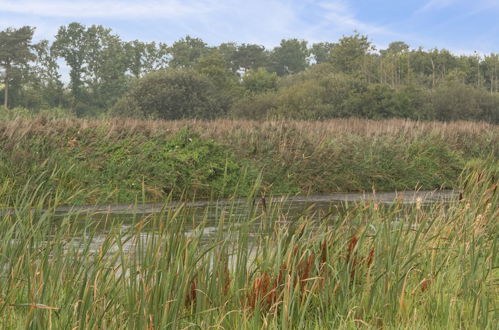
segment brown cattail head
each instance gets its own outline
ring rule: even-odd
[[[248,302],[251,309],[255,309],[259,304],[261,308],[269,307],[262,305],[262,302],[266,300],[270,291],[270,278],[267,273],[263,273],[262,275],[258,277],[253,281],[253,285],[250,294],[248,298]]]
[[[367,258],[367,266],[370,268],[372,264],[374,257],[375,251],[374,247],[372,248],[371,249]]]
[[[429,286],[432,282],[432,280],[430,279],[424,279],[420,284],[421,292],[425,292],[428,288]]]
[[[315,260],[315,256],[312,252],[308,257],[303,259],[298,265],[297,270],[298,280],[303,283],[304,282],[311,277],[310,275]]]
[[[197,277],[194,277],[191,281],[189,286],[187,295],[186,296],[185,305],[188,306],[189,306],[196,302],[197,293],[196,290],[197,289],[196,285],[196,281]]]
[[[353,254],[355,248],[358,242],[358,240],[356,236],[354,234],[350,240],[348,245],[347,252],[347,262],[349,262]]]

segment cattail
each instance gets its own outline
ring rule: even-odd
[[[265,297],[266,299],[269,292],[270,286],[270,278],[267,273],[263,273],[260,277],[255,278],[248,300],[249,300],[249,305],[251,309],[255,309],[262,302]],[[259,307],[265,307],[264,305]]]
[[[358,242],[357,236],[353,235],[348,245],[347,256],[347,262],[348,264],[351,260],[351,268],[350,277],[352,281],[354,280],[356,271],[357,263],[357,259],[354,255],[354,250]]]
[[[188,306],[196,302],[197,293],[196,290],[196,278],[198,277],[194,277],[191,281],[190,284],[189,291],[186,297],[185,305]]]
[[[433,282],[431,278],[430,279],[426,278],[424,278],[414,289],[411,293],[413,295],[415,294],[418,288],[419,288],[421,292],[425,292],[428,288],[431,283]]]
[[[315,256],[316,255],[312,254],[305,259],[301,261],[298,265],[298,280],[303,283],[304,282],[308,279],[310,278],[310,274],[311,272],[312,266],[315,260]]]
[[[347,263],[349,262],[353,254],[353,252],[358,242],[358,240],[356,236],[354,234],[350,240],[348,245],[347,254]]]
[[[321,245],[321,268],[326,264],[327,260],[327,250],[328,248],[327,241],[325,238],[323,242]]]
[[[374,257],[375,250],[373,246],[370,251],[367,259],[367,264],[368,268],[370,268],[372,264]]]

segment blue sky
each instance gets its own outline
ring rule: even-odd
[[[413,48],[421,46],[427,49],[436,47],[448,49],[456,53],[470,54],[477,51],[483,54],[499,53],[499,0],[300,0],[134,0],[0,0],[0,29],[30,25],[37,27],[35,39],[52,39],[59,26],[75,21],[88,25],[101,24],[111,28],[125,40],[159,41],[169,44],[188,34],[192,36],[201,38],[211,45],[229,41],[260,44],[270,47],[277,45],[284,38],[299,38],[311,41],[336,41],[344,35],[352,34],[354,30],[367,35],[378,48],[384,48],[392,41],[405,41]]]

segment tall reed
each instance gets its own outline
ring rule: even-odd
[[[0,329],[32,328],[45,329],[73,328],[88,329],[117,328],[157,329],[172,328],[346,328],[360,327],[383,328],[470,328],[493,329],[497,324],[497,264],[497,226],[499,198],[496,167],[477,164],[462,174],[462,198],[449,204],[439,203],[429,206],[416,205],[409,207],[401,202],[383,206],[371,201],[350,205],[344,214],[334,211],[318,213],[311,207],[298,214],[291,212],[278,200],[262,195],[258,184],[249,192],[247,200],[215,205],[200,217],[188,204],[166,201],[160,213],[146,215],[137,214],[133,220],[114,217],[110,214],[88,214],[73,210],[62,216],[56,212],[57,201],[39,193],[12,195],[13,207],[0,219]],[[215,216],[217,220],[215,227],[209,219]],[[241,212],[241,202],[247,206]]]

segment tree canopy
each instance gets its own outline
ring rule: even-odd
[[[229,42],[211,46],[200,38],[186,36],[169,45],[161,42],[125,41],[111,30],[100,25],[85,26],[75,22],[60,27],[53,42],[43,40],[35,44],[31,43],[34,29],[30,27],[0,31],[0,65],[5,73],[3,81],[4,92],[0,99],[5,105],[25,107],[35,111],[51,107],[68,108],[79,116],[90,116],[107,114],[126,115],[133,108],[129,115],[174,119],[187,117],[208,118],[227,116],[260,119],[271,116],[305,119],[323,119],[339,117],[398,118],[452,120],[481,120],[499,123],[499,54],[480,55],[476,53],[467,55],[456,55],[445,49],[414,48],[402,41],[394,41],[385,48],[377,49],[368,37],[356,32],[338,39],[312,43],[295,38],[284,39],[273,49],[258,44]],[[68,78],[58,65],[63,61],[69,68]]]
[[[34,60],[35,58],[31,48],[31,43],[33,36],[34,28],[29,26],[25,26],[18,29],[9,28],[0,32],[0,66],[3,67],[4,73],[4,107],[8,109],[9,84],[13,74],[13,70],[17,70],[19,66],[26,65],[30,60]]]

